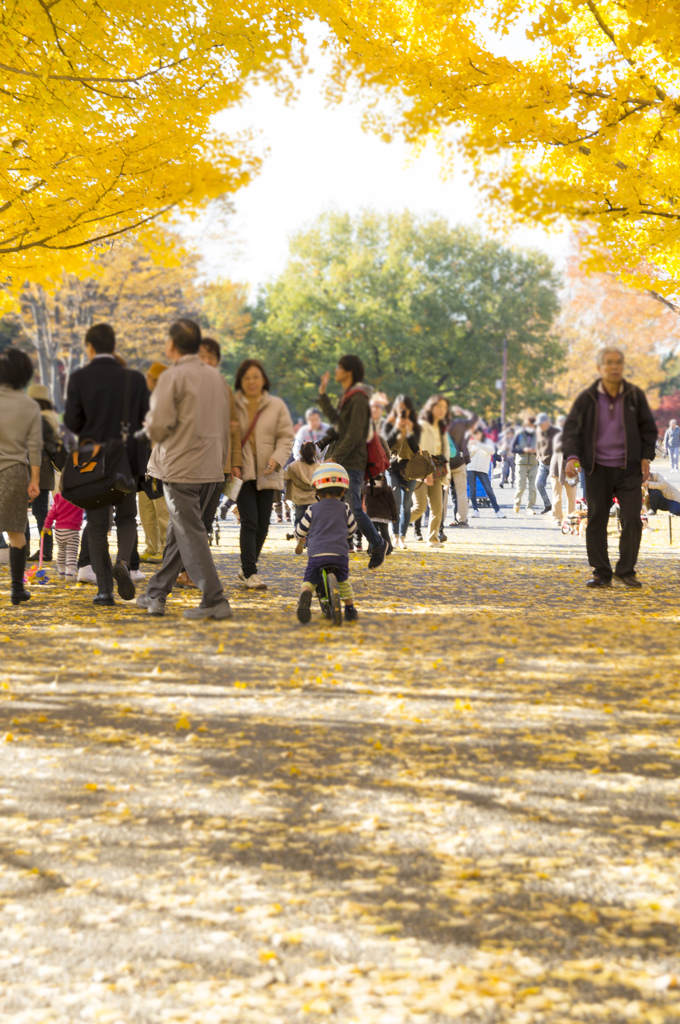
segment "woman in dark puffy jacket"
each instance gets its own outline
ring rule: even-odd
[[[395,539],[395,546],[403,550],[407,549],[405,540],[410,520],[412,500],[417,480],[407,481],[403,475],[403,471],[410,457],[419,451],[421,429],[418,423],[418,417],[412,398],[402,394],[395,399],[390,413],[385,423],[385,439],[391,453],[391,463],[389,474],[398,512],[397,520],[394,525]]]

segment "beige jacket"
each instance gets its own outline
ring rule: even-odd
[[[151,455],[147,471],[149,475],[170,483],[197,483],[222,482],[230,445],[231,413],[226,382],[217,370],[202,362],[196,354],[182,357],[161,375],[151,397],[150,409],[145,422],[148,437],[157,444]]]
[[[448,455],[448,448],[444,448],[445,442],[440,430],[427,420],[419,420],[419,425],[421,429],[420,446],[421,451],[427,452],[431,455]],[[450,471],[447,464],[446,474],[439,479],[443,486],[447,483],[450,477]]]
[[[680,502],[680,491],[660,474],[652,472],[649,477],[648,488],[654,488],[660,490],[666,499],[673,501]]]
[[[294,429],[288,409],[283,400],[264,392],[260,400],[259,407],[260,414],[254,429],[242,448],[242,476],[244,481],[256,480],[257,489],[284,490],[283,468],[291,453],[294,441]],[[249,425],[247,400],[239,389],[235,394],[235,401],[242,438],[245,438]],[[263,474],[271,457],[275,460],[279,468],[268,475]],[[251,443],[253,438],[255,445],[255,454]]]
[[[224,382],[228,396],[231,419],[230,442],[224,468],[225,474],[230,474],[233,468],[242,468],[241,431],[237,416],[234,395],[230,386],[225,380]]]
[[[316,499],[316,493],[310,482],[313,474],[320,464],[316,463],[310,465],[301,460],[297,460],[289,465],[284,474],[284,478],[286,482],[285,498],[297,505],[306,505],[314,503]]]

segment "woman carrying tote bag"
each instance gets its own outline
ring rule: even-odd
[[[444,488],[448,486],[450,475],[449,463],[450,459],[449,441],[447,429],[450,417],[450,407],[448,399],[441,395],[435,395],[430,397],[423,408],[419,420],[421,430],[420,445],[422,451],[430,454],[434,463],[434,471],[418,484],[414,493],[414,501],[411,513],[411,520],[417,520],[423,515],[429,502],[431,512],[429,524],[428,546],[437,549],[443,547],[439,537],[443,513]]]
[[[283,400],[270,394],[270,381],[261,362],[255,359],[246,359],[239,368],[235,380],[235,403],[242,437],[242,485],[236,501],[240,517],[240,535],[241,569],[238,576],[248,589],[265,590],[267,585],[258,574],[258,560],[268,533],[275,492],[284,489],[283,469],[293,448],[294,430],[289,411]]]

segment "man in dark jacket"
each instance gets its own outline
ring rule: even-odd
[[[387,545],[362,507],[362,489],[367,463],[367,442],[371,418],[369,402],[373,389],[363,383],[365,366],[358,356],[346,355],[339,360],[335,373],[335,379],[344,392],[337,408],[332,404],[326,393],[330,375],[327,371],[321,378],[319,390],[319,403],[328,420],[334,425],[339,438],[330,445],[325,454],[326,459],[337,462],[347,470],[350,483],[348,499],[358,527],[371,548],[370,569],[378,568],[384,561],[387,549]]]
[[[620,350],[608,347],[598,353],[597,364],[601,377],[575,400],[564,427],[562,443],[567,477],[577,474],[579,460],[585,472],[588,515],[586,546],[593,577],[586,585],[593,588],[611,586],[612,570],[607,548],[607,529],[613,497],[619,501],[621,527],[619,559],[613,576],[630,587],[640,587],[635,570],[642,532],[641,513],[641,486],[647,481],[656,450],[657,428],[643,391],[624,379],[624,355]]]
[[[126,380],[129,388],[129,414],[127,451],[133,478],[138,478],[146,473],[145,443],[136,441],[133,436],[141,427],[149,407],[149,392],[143,374],[125,368],[115,356],[115,332],[109,324],[101,323],[88,328],[84,344],[89,364],[75,371],[69,379],[64,420],[66,426],[83,440],[88,438],[100,443],[120,439],[123,425]],[[118,545],[117,560],[112,568],[108,545],[108,533],[110,522],[110,506],[88,512],[88,536],[92,565],[97,578],[98,592],[94,599],[96,606],[114,606],[113,583],[115,578],[120,596],[127,601],[135,597],[135,588],[129,574],[129,565],[136,538],[136,492],[132,491],[114,506]]]

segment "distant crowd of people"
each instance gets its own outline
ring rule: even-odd
[[[322,579],[316,563],[332,558],[343,592],[346,618],[356,617],[348,574],[348,551],[367,549],[369,570],[377,570],[388,555],[421,541],[429,549],[442,549],[448,529],[465,530],[487,504],[497,518],[505,518],[492,484],[496,466],[500,488],[513,488],[513,512],[551,516],[556,525],[573,512],[579,483],[588,505],[587,548],[595,586],[607,586],[614,575],[633,586],[640,538],[640,496],[657,443],[657,428],[642,391],[623,379],[624,354],[605,348],[598,358],[599,379],[578,397],[568,417],[526,414],[517,424],[487,424],[473,412],[451,404],[446,395],[432,394],[419,411],[409,394],[398,394],[392,401],[366,384],[363,361],[355,354],[341,357],[334,372],[339,400],[330,399],[328,372],[321,378],[318,400],[295,425],[284,400],[273,395],[265,367],[256,359],[246,359],[237,370],[233,390],[219,371],[220,347],[191,320],[179,320],[169,328],[164,362],[154,363],[145,374],[129,369],[117,354],[115,333],[109,324],[94,324],[84,336],[88,363],[70,376],[62,424],[55,413],[44,384],[30,384],[34,369],[27,354],[12,346],[0,354],[0,543],[8,534],[12,602],[19,606],[31,597],[25,585],[26,561],[55,562],[59,579],[96,583],[95,606],[114,606],[114,591],[156,616],[164,615],[168,596],[177,586],[200,591],[201,603],[183,613],[192,619],[232,617],[208,542],[218,510],[232,507],[239,521],[241,567],[238,580],[251,591],[267,589],[258,566],[273,514],[292,520],[298,552],[311,552],[301,598]],[[112,443],[120,447],[131,484],[87,508],[86,517],[69,490],[70,467],[64,455],[54,473],[60,446],[82,475],[113,456]],[[614,571],[608,559],[606,525],[614,497],[621,509],[621,555]],[[680,429],[673,419],[662,442],[676,470],[680,448]],[[30,554],[29,506],[41,532],[41,549]],[[143,594],[136,596],[136,584],[145,579],[140,562],[158,566]],[[137,514],[143,527],[145,548],[138,552]],[[109,557],[109,533],[114,526],[117,557]],[[337,512],[328,498],[339,500],[348,514]],[[446,527],[449,498],[454,510]]]

